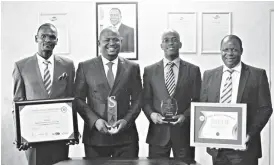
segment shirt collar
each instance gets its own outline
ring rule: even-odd
[[[175,66],[178,68],[179,68],[180,62],[180,58],[178,57],[172,61],[169,60],[165,58],[163,59],[164,67],[166,67],[169,62],[174,62]]]
[[[228,70],[234,70],[235,73],[235,71],[239,73],[241,72],[242,64],[240,60],[239,64],[238,64],[233,68],[229,68],[225,65],[224,64],[223,71],[224,72]]]
[[[103,64],[106,65],[110,62],[109,60],[105,58],[105,57],[101,55]],[[118,64],[118,57],[112,61],[111,62],[114,64]]]
[[[38,62],[38,63],[42,63],[46,60],[42,57],[37,53],[36,54]],[[49,60],[50,64],[53,64],[54,60],[54,55],[51,55],[47,60],[48,62]]]

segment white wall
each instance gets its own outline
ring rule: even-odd
[[[1,39],[2,47],[2,111],[2,142],[1,146],[2,152],[2,165],[9,165],[26,164],[24,153],[18,151],[12,143],[14,138],[14,132],[11,114],[12,87],[11,78],[14,62],[25,57],[32,55],[37,51],[37,45],[34,41],[34,36],[36,33],[38,26],[39,13],[69,13],[70,19],[70,25],[71,53],[66,56],[74,60],[76,67],[79,62],[96,56],[96,23],[95,2],[40,2],[2,2],[2,35]],[[270,57],[269,35],[270,36],[269,10],[274,8],[274,2],[187,2],[179,0],[168,0],[156,3],[156,1],[148,0],[139,0],[139,27],[138,31],[139,35],[139,62],[142,72],[144,67],[157,61],[163,57],[163,53],[160,47],[160,37],[161,33],[167,26],[167,12],[198,12],[198,39],[201,35],[200,30],[200,12],[209,12],[213,11],[222,12],[232,12],[232,32],[242,38],[244,50],[243,59],[244,62],[266,69],[269,77],[270,65],[269,63]],[[200,66],[202,71],[221,65],[220,55],[201,55],[200,50],[201,44],[198,40],[197,44],[198,52],[194,55],[182,55],[181,58]],[[145,140],[148,127],[148,121],[142,113],[136,121],[140,138],[140,150],[139,157],[146,157],[148,154],[148,147],[145,143]],[[262,135],[263,151],[263,157],[260,161],[260,165],[269,165],[270,135],[269,131],[271,127],[267,126],[263,131]],[[197,148],[196,159],[204,165],[211,165],[211,159],[205,152],[205,148]],[[69,156],[84,156],[83,145],[81,144],[72,148]],[[79,129],[82,130],[82,122],[80,120]],[[272,144],[274,143],[272,138]]]

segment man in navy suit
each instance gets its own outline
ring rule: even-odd
[[[265,69],[256,68],[246,64],[241,61],[241,57],[243,52],[242,43],[241,39],[235,35],[227,35],[221,42],[221,56],[223,61],[223,65],[214,69],[205,71],[203,77],[203,79],[200,102],[242,103],[247,103],[247,136],[246,140],[247,150],[242,150],[224,149],[208,148],[207,151],[212,157],[213,161],[213,165],[258,165],[258,159],[262,157],[261,146],[261,142],[260,133],[268,121],[272,113],[272,106],[268,80]],[[226,83],[226,81],[231,79],[231,83]],[[230,84],[232,85],[225,85]]]
[[[143,89],[144,105],[143,110],[150,123],[146,142],[149,144],[149,158],[169,158],[171,149],[172,149],[174,154],[175,159],[179,159],[187,163],[191,163],[195,162],[194,157],[194,148],[190,147],[190,105],[191,101],[199,101],[201,82],[201,75],[199,67],[180,59],[179,54],[179,50],[182,46],[178,32],[169,28],[162,35],[162,40],[161,47],[164,52],[164,58],[160,61],[149,66],[145,67],[143,81],[144,79],[144,91]],[[161,102],[169,98],[173,98],[177,100],[178,110],[177,115],[174,117],[175,121],[169,123],[163,120],[163,116],[161,110]]]
[[[33,100],[40,99],[51,99],[60,98],[73,97],[73,89],[75,70],[73,62],[66,58],[59,56],[53,55],[53,51],[58,40],[56,27],[51,24],[47,23],[40,26],[35,37],[35,42],[38,43],[38,52],[31,56],[16,62],[13,72],[13,80],[14,84],[13,93],[14,94],[13,101]],[[18,149],[26,150],[26,156],[28,161],[28,165],[50,165],[63,160],[68,159],[68,155],[69,147],[63,142],[48,142],[43,144],[39,144],[34,148],[30,148],[29,144],[24,144]]]
[[[120,52],[134,52],[134,30],[133,28],[126,25],[122,23],[121,22],[122,17],[121,14],[121,10],[118,8],[112,8],[110,11],[110,21],[112,25],[112,28],[117,29],[122,39]]]
[[[138,141],[138,135],[135,123],[135,120],[139,115],[141,107],[141,94],[142,88],[139,65],[124,58],[118,56],[120,49],[121,41],[118,31],[110,28],[106,28],[101,31],[98,43],[99,43],[101,52],[102,55],[92,59],[79,63],[76,76],[75,85],[75,96],[78,112],[85,122],[84,126],[83,141],[85,148],[85,153],[86,157],[111,157],[134,158],[138,157],[139,148]],[[109,111],[108,110],[108,98],[115,98],[117,107],[117,121],[111,125],[108,120]],[[108,129],[111,128],[117,128],[115,133]]]

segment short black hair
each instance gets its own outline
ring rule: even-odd
[[[121,10],[118,8],[111,8],[110,12],[112,10],[118,10],[120,14],[121,15],[122,15]]]
[[[53,24],[49,23],[45,23],[43,24],[38,28],[37,33],[38,34],[41,29],[45,27],[54,27],[52,28],[56,29],[56,33],[57,31],[57,29]]]
[[[222,45],[225,39],[230,39],[228,40],[233,39],[234,39],[238,41],[241,48],[242,50],[242,41],[238,36],[234,35],[230,34],[232,35],[228,35],[224,37],[221,41],[221,43],[220,47],[222,47]]]

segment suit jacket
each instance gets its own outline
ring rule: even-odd
[[[123,39],[122,40],[121,48],[120,52],[134,52],[134,29],[124,24],[121,24],[118,30],[120,35]]]
[[[15,63],[13,74],[13,79],[14,85],[13,92],[14,96],[13,100],[16,101],[30,100],[43,99],[51,99],[60,98],[73,97],[73,88],[75,72],[74,65],[72,61],[66,58],[58,56],[54,56],[54,67],[53,75],[53,80],[51,92],[49,96],[45,88],[41,74],[39,68],[36,55],[30,57],[23,59]],[[68,147],[64,143],[56,142],[51,143],[41,144],[35,148],[31,148],[26,151],[26,155],[30,165],[40,165],[44,163],[54,163],[61,160],[68,158]],[[62,75],[64,72],[67,73],[67,78],[60,80],[57,78]],[[44,155],[54,152],[51,157],[51,159],[45,158]]]
[[[77,109],[85,124],[84,123],[83,143],[88,145],[105,146],[129,143],[134,141],[138,141],[138,135],[135,123],[135,120],[140,112],[141,105],[140,100],[142,88],[139,65],[122,58],[118,56],[118,65],[117,72],[114,84],[111,89],[109,85],[105,73],[101,56],[80,63],[77,70],[75,84],[75,93]],[[94,123],[100,118],[107,121],[107,98],[110,96],[115,96],[117,103],[117,119],[125,119],[128,123],[127,128],[118,134],[112,135],[103,134],[96,129]]]
[[[248,143],[248,149],[245,151],[238,151],[227,149],[223,149],[227,154],[227,158],[232,158],[235,154],[239,155],[243,157],[255,157],[259,158],[262,156],[261,149],[261,144],[260,133],[266,124],[272,113],[272,109],[270,92],[269,87],[267,76],[265,70],[253,67],[242,63],[242,67],[239,85],[237,99],[237,103],[247,103],[247,134],[250,135],[250,140]],[[203,79],[200,102],[219,102],[220,96],[220,89],[223,72],[223,66],[210,70],[204,72]],[[217,156],[219,150],[207,148],[207,152],[213,156]]]
[[[171,140],[173,144],[185,144],[186,147],[189,147],[190,139],[190,105],[191,101],[199,101],[199,96],[201,85],[201,75],[199,67],[184,61],[180,59],[180,66],[179,70],[177,83],[175,91],[174,97],[177,101],[178,107],[178,114],[184,114],[186,118],[182,126],[176,125],[177,126],[172,126],[168,124],[154,124],[151,120],[150,116],[152,112],[156,112],[161,114],[161,100],[164,100],[169,97],[169,95],[165,83],[164,72],[163,59],[161,61],[149,66],[145,67],[143,79],[144,81],[144,88],[143,93],[144,105],[143,110],[150,122],[147,138],[146,142],[153,145],[157,145],[164,146]]]

